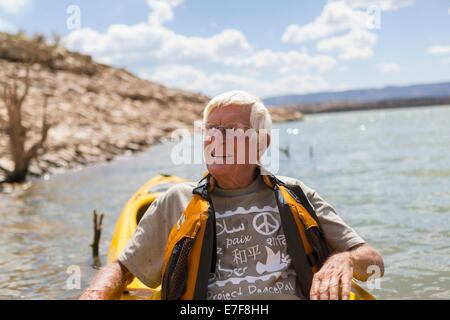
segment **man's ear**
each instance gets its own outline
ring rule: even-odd
[[[258,142],[258,160],[260,160],[263,155],[268,148],[269,148],[271,140],[271,136],[267,133],[264,131],[259,133]]]

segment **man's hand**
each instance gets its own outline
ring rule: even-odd
[[[352,277],[362,281],[367,281],[371,274],[367,272],[369,266],[376,266],[380,268],[380,276],[382,277],[384,273],[384,265],[382,257],[375,249],[366,244],[361,244],[353,247],[347,251],[335,254],[328,258],[320,270],[314,275],[310,293],[310,300],[335,300],[339,299],[339,287],[342,287],[342,300],[349,300],[352,283]]]
[[[331,256],[317,273],[314,274],[313,280],[310,293],[310,300],[338,300],[339,296],[339,287],[342,286],[342,300],[348,300],[349,298],[353,274],[353,262],[350,252],[342,252]]]
[[[117,260],[106,265],[98,274],[89,288],[85,290],[83,294],[79,298],[79,300],[112,300],[120,298],[121,295],[128,284],[133,280],[133,276],[126,267]]]

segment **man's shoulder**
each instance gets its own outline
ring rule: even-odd
[[[288,185],[301,185],[303,186],[304,184],[301,180],[294,178],[286,176],[280,176],[278,175],[275,177],[284,183]]]
[[[183,183],[178,183],[172,186],[166,191],[157,198],[152,204],[152,206],[149,210],[154,213],[159,212],[164,212],[164,216],[172,216],[173,219],[178,219],[179,216],[184,210],[191,200],[193,195],[192,191],[196,184],[192,182],[181,182]]]
[[[181,197],[185,198],[188,197],[192,197],[192,192],[196,185],[196,183],[194,182],[182,182],[174,185],[167,190],[164,194],[164,198],[170,199],[172,200],[175,198]]]
[[[301,181],[297,179],[291,177],[285,176],[276,175],[276,178],[282,181],[283,183],[288,184],[297,184]]]
[[[311,194],[315,192],[313,189],[306,185],[303,181],[299,179],[286,176],[278,176],[277,174],[276,178],[288,185],[296,185],[300,186],[305,194],[309,197],[310,195]]]

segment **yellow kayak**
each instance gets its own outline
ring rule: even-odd
[[[132,236],[136,228],[139,221],[153,201],[172,186],[177,183],[186,182],[186,180],[175,176],[167,175],[157,175],[151,179],[138,190],[128,201],[123,209],[121,214],[117,222],[110,247],[108,252],[107,263],[114,261],[125,247],[127,243]],[[124,293],[121,297],[121,300],[140,300],[159,299],[161,287],[153,288],[149,288],[136,278],[134,278],[133,282],[127,287]]]
[[[137,191],[128,201],[123,209],[121,214],[117,222],[110,247],[108,252],[107,263],[114,261],[125,247],[127,243],[132,236],[137,226],[139,221],[153,201],[172,186],[178,183],[186,182],[187,180],[171,175],[162,175],[161,174],[152,178]],[[126,291],[121,295],[121,300],[155,300],[160,299],[161,286],[154,288],[149,288],[135,277],[131,284],[127,286]],[[350,295],[350,300],[376,300],[373,296],[361,287],[353,279],[352,288]]]

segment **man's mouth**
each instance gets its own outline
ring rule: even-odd
[[[229,158],[234,156],[232,155],[228,155],[216,154],[212,154],[212,157],[217,158]]]
[[[221,159],[233,158],[235,156],[231,153],[227,153],[225,150],[221,152],[220,150],[212,150],[211,155],[212,158]]]

